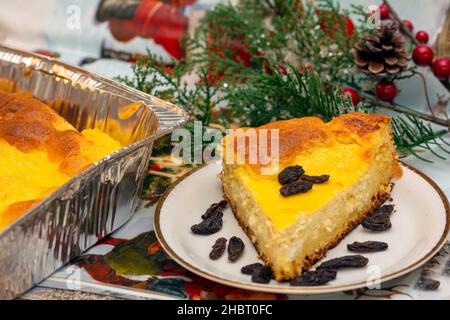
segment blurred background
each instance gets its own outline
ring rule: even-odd
[[[181,42],[186,33],[193,31],[206,10],[213,8],[217,3],[230,1],[222,0],[54,0],[42,0],[38,1],[18,0],[12,1],[0,0],[0,43],[21,49],[25,49],[60,58],[67,62],[85,66],[90,69],[112,77],[119,75],[130,74],[129,64],[134,54],[145,54],[147,49],[163,57],[168,61],[172,58],[179,59],[185,54]],[[414,22],[415,30],[427,30],[430,37],[430,45],[438,46],[438,37],[444,26],[450,1],[444,0],[392,0],[391,4],[402,17]],[[360,4],[366,6],[379,5],[382,1],[370,0],[339,0],[343,9],[349,8],[351,4]],[[441,43],[441,50],[446,50]],[[110,60],[115,60],[113,65]]]

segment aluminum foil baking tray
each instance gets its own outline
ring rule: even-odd
[[[125,147],[99,161],[61,187],[31,209],[13,224],[0,233],[0,299],[8,299],[16,297],[42,280],[97,242],[101,238],[117,229],[130,219],[140,202],[140,194],[154,140],[184,125],[188,117],[181,108],[91,72],[45,57],[22,51],[0,46],[0,83],[14,91],[26,92],[48,104],[79,130],[90,128],[99,128],[121,142]]]

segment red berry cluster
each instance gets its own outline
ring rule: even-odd
[[[416,31],[415,37],[419,43],[414,49],[413,52],[412,57],[415,63],[419,66],[431,66],[433,73],[440,81],[447,81],[450,77],[450,59],[446,57],[441,57],[434,59],[434,52],[427,44],[429,40],[429,36],[427,32],[423,30]],[[377,97],[383,101],[392,102],[397,93],[397,88],[394,82],[383,80],[376,85],[375,89]],[[383,20],[391,18],[390,10],[388,6],[383,3],[379,8],[381,20]],[[403,24],[411,33],[414,29],[414,26],[410,20],[403,20]]]
[[[420,66],[431,66],[434,74],[439,80],[444,81],[448,80],[450,76],[450,59],[446,57],[441,57],[434,59],[434,52],[427,44],[429,40],[429,36],[427,32],[423,30],[419,30],[415,35],[415,39],[416,38],[420,44],[415,47],[413,51],[413,59],[416,64]],[[413,28],[412,23],[407,24],[405,19],[404,23],[412,32]]]
[[[441,57],[434,59],[434,53],[432,49],[427,45],[422,43],[416,46],[413,51],[413,59],[416,64],[420,66],[431,66],[432,70],[434,74],[439,80],[444,81],[448,80],[450,76],[450,59],[447,57]],[[416,38],[420,41],[418,36],[416,34]],[[428,35],[425,36],[428,42]]]

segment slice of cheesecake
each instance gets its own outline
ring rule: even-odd
[[[294,278],[309,268],[322,257],[369,214],[372,210],[380,205],[390,196],[392,175],[401,172],[396,160],[396,153],[393,142],[389,116],[377,114],[350,113],[338,117],[327,123],[315,117],[308,117],[271,123],[256,129],[279,129],[279,162],[278,171],[274,174],[263,174],[264,163],[248,163],[250,148],[245,148],[243,163],[228,163],[230,159],[224,159],[221,177],[223,185],[224,196],[228,200],[237,219],[255,246],[260,256],[273,270],[276,279],[280,281]],[[312,188],[300,188],[300,193],[288,194],[280,192],[286,179],[279,179],[279,173],[289,166],[301,166],[305,176],[292,177],[308,187],[312,185],[307,180],[313,181]],[[236,141],[236,136],[232,134],[224,139],[223,146],[238,158],[238,149],[234,144],[230,148],[230,141]],[[315,180],[309,177],[329,175]]]

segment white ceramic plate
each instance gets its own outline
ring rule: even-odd
[[[322,261],[345,255],[354,254],[347,250],[346,245],[355,241],[364,241],[371,240],[388,242],[389,248],[383,252],[362,254],[370,259],[366,268],[339,270],[336,279],[323,286],[309,287],[292,287],[287,283],[280,283],[273,280],[267,285],[252,283],[250,277],[240,273],[241,266],[260,261],[256,251],[228,207],[224,212],[223,227],[217,234],[206,236],[196,235],[191,232],[190,226],[201,221],[200,217],[210,205],[223,199],[220,180],[217,176],[221,169],[221,165],[211,164],[191,172],[172,186],[158,204],[155,215],[155,231],[163,247],[170,256],[185,268],[201,276],[226,285],[252,290],[280,293],[323,293],[347,290],[363,287],[372,284],[374,280],[383,282],[407,273],[422,265],[436,253],[445,242],[449,231],[450,211],[447,198],[432,180],[416,169],[403,164],[404,173],[402,178],[396,180],[392,195],[396,212],[392,214],[392,229],[380,233],[368,231],[359,226],[343,239],[339,245],[329,251]],[[209,253],[215,240],[220,237],[230,238],[238,235],[244,242],[246,247],[242,256],[234,263],[228,262],[226,252],[219,260],[213,261],[209,259]]]

